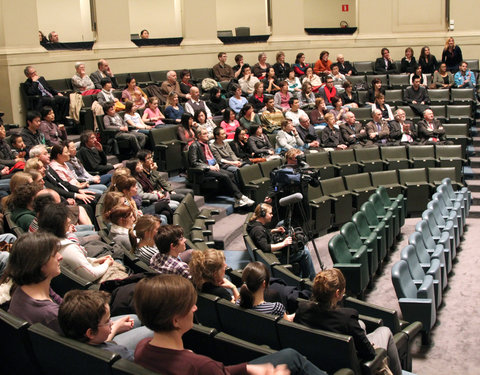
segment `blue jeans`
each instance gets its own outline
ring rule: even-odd
[[[301,275],[302,278],[308,278],[311,280],[313,280],[316,274],[313,263],[311,255],[309,250],[306,245],[303,250],[299,251],[296,253],[290,253],[290,260],[289,258],[290,263],[299,263],[300,267]],[[284,250],[281,257],[281,262],[284,263],[286,262],[286,251]]]
[[[153,331],[144,326],[141,326],[141,323],[137,315],[133,314],[126,314],[128,315],[123,315],[112,317],[114,321],[125,316],[128,316],[134,320],[134,327],[130,330],[126,332],[116,335],[113,340],[118,344],[124,346],[128,349],[134,351],[138,342],[145,338],[149,337],[153,337]]]
[[[109,186],[111,181],[112,175],[110,174],[105,174],[100,176],[100,184],[107,186]]]
[[[327,375],[327,373],[321,370],[309,361],[297,351],[293,349],[284,349],[275,353],[260,357],[248,363],[251,364],[261,364],[270,363],[275,366],[282,364],[286,364],[292,375]]]

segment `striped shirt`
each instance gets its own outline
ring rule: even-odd
[[[263,302],[251,308],[251,309],[255,311],[267,314],[282,316],[286,313],[286,309],[284,305],[282,303],[278,302]],[[239,304],[239,301],[237,301],[236,304]]]
[[[136,254],[140,259],[142,261],[146,263],[146,264],[150,264],[151,260],[152,257],[159,252],[158,248],[155,246],[142,246],[136,250]]]

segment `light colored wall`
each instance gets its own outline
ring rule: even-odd
[[[54,30],[58,33],[61,42],[66,42],[89,41],[93,40],[93,35],[90,29],[90,5],[89,1],[79,0],[37,0],[38,25],[40,30],[48,37],[48,33]]]
[[[306,28],[308,28],[340,27],[340,21],[346,21],[351,28],[356,26],[356,0],[343,0],[339,2],[328,0],[304,0],[304,22]],[[342,11],[342,5],[348,5],[348,12]]]
[[[234,36],[235,34],[235,28],[245,26],[250,27],[250,31],[251,35],[268,35],[270,32],[267,23],[267,11],[266,0],[216,0],[217,30],[232,30]]]
[[[147,29],[150,34],[150,38],[159,38],[178,37],[182,35],[181,21],[176,15],[176,11],[179,1],[177,0],[129,0],[130,18],[130,34],[139,34],[142,29]]]
[[[476,22],[474,11],[470,12],[464,9],[474,10],[478,0],[451,1],[452,15],[455,20],[455,31],[449,32],[439,21],[436,31],[423,30],[411,32],[394,30],[402,23],[396,21],[396,27],[391,23],[398,19],[393,7],[401,5],[401,1],[362,0],[357,2],[358,10],[358,32],[348,36],[309,36],[304,33],[302,21],[281,26],[284,19],[289,16],[288,7],[293,1],[297,1],[294,7],[297,13],[303,13],[303,0],[272,0],[273,18],[272,35],[267,43],[222,45],[216,37],[217,24],[189,24],[185,31],[192,42],[180,46],[137,48],[130,40],[130,30],[116,20],[129,18],[129,0],[97,0],[98,39],[92,51],[47,51],[38,45],[38,29],[36,11],[37,0],[0,0],[0,80],[3,90],[0,99],[0,110],[5,111],[5,121],[23,124],[25,115],[18,85],[24,81],[23,68],[28,64],[34,65],[39,73],[49,79],[67,78],[74,74],[74,62],[84,60],[88,72],[96,71],[96,63],[99,58],[107,58],[114,72],[121,73],[170,69],[211,67],[218,61],[216,56],[219,50],[226,51],[229,57],[228,62],[233,65],[234,54],[242,53],[248,63],[256,63],[259,50],[266,52],[269,62],[273,63],[277,51],[284,50],[288,61],[293,61],[297,52],[304,52],[308,61],[315,61],[322,49],[328,50],[332,59],[339,53],[343,53],[348,61],[372,60],[379,56],[381,47],[388,46],[395,60],[401,59],[407,46],[413,47],[417,58],[423,45],[430,45],[433,54],[439,58],[446,38],[451,35],[460,46],[466,58],[480,58],[480,23]],[[181,4],[187,4],[190,10],[185,17],[178,10],[176,17],[191,20],[194,12],[194,19],[211,20],[217,6],[216,0],[202,0],[200,6],[194,6],[199,0],[182,0]],[[199,39],[195,40],[193,34],[198,30]],[[258,21],[264,28],[267,23]],[[402,17],[401,22],[410,22]],[[432,14],[439,14],[437,9]]]

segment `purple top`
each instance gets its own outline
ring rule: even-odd
[[[40,323],[60,333],[62,333],[57,319],[59,306],[63,299],[50,288],[49,294],[52,300],[38,300],[34,299],[28,295],[18,286],[12,296],[8,312],[31,323]]]

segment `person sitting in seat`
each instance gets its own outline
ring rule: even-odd
[[[379,109],[382,113],[382,119],[388,121],[393,121],[394,119],[393,113],[391,109],[390,105],[386,104],[385,101],[385,96],[382,94],[377,94],[375,101],[372,107],[372,111]]]
[[[281,264],[285,264],[287,260],[287,247],[292,244],[292,238],[288,232],[284,239],[276,243],[272,242],[272,233],[285,233],[285,228],[280,226],[271,230],[267,230],[267,226],[271,221],[273,216],[272,211],[272,206],[268,204],[263,203],[256,206],[253,216],[251,217],[247,226],[247,231],[257,248],[265,252],[270,253],[276,251],[283,250],[279,257]],[[301,273],[301,277],[313,280],[315,276],[315,271],[310,252],[306,247],[290,255],[289,261],[293,263],[298,262],[300,266]],[[287,162],[288,164],[288,157],[295,159],[298,154],[298,151],[288,153]]]
[[[97,62],[98,70],[91,74],[90,77],[95,86],[96,89],[102,89],[102,85],[101,83],[102,79],[106,78],[110,79],[113,88],[118,90],[118,86],[116,78],[111,69],[107,60],[101,59]]]
[[[28,111],[26,118],[27,122],[27,126],[23,127],[20,133],[25,144],[26,150],[28,154],[31,148],[37,145],[46,145],[45,135],[40,131],[41,119],[41,114],[36,111]]]
[[[280,81],[279,84],[280,89],[274,96],[274,103],[275,107],[283,112],[286,112],[290,107],[290,103],[289,105],[290,99],[294,96],[289,91],[288,82],[284,81]]]
[[[346,76],[356,75],[357,74],[356,70],[352,65],[350,62],[345,60],[343,54],[338,54],[336,58],[340,73],[345,75]]]
[[[214,157],[208,144],[208,131],[200,126],[196,131],[197,140],[191,144],[188,153],[189,163],[192,168],[201,168],[204,172],[204,176],[216,178],[220,182],[220,186],[227,191],[226,193],[233,195],[235,199],[235,207],[250,206],[254,204],[254,201],[245,196],[234,182],[234,177],[232,172],[220,168]]]
[[[405,145],[416,144],[417,134],[416,127],[411,121],[407,121],[405,111],[399,108],[395,113],[395,120],[389,123],[390,131],[389,140],[391,144],[396,145]]]
[[[329,59],[329,52],[327,51],[322,51],[320,54],[319,58],[316,62],[314,66],[314,72],[323,76],[325,76],[331,73],[331,67],[332,63]]]
[[[101,174],[105,174],[122,164],[113,165],[107,162],[107,156],[103,150],[103,146],[99,143],[93,131],[87,130],[82,133],[80,137],[80,147],[77,153],[77,155],[80,160],[85,167],[87,171],[91,171],[98,172]]]
[[[316,275],[312,289],[313,295],[311,301],[301,301],[293,321],[312,328],[352,336],[354,341],[357,352],[362,360],[372,360],[375,356],[375,350],[373,346],[383,348],[387,351],[387,355],[389,359],[389,367],[394,375],[402,375],[402,370],[397,348],[393,339],[392,333],[388,327],[380,327],[368,334],[365,331],[365,324],[359,320],[358,312],[354,309],[340,307],[339,304],[344,298],[346,283],[345,278],[340,270],[335,268],[323,271]]]
[[[302,90],[300,94],[299,95],[299,105],[302,110],[305,109],[313,109],[315,105],[315,95],[312,90],[312,84],[309,82],[304,82],[302,85]]]
[[[299,119],[299,124],[296,128],[297,132],[304,143],[309,149],[320,149],[320,141],[313,125],[311,125],[309,117],[306,115],[301,115]]]
[[[220,127],[216,127],[213,132],[214,136],[214,142],[210,144],[210,148],[217,162],[220,166],[220,168],[233,172],[234,174],[238,173],[238,169],[244,164],[235,154],[230,148],[229,143],[225,142],[226,137],[226,133],[224,129]]]
[[[374,70],[376,74],[394,74],[398,73],[398,70],[396,64],[390,55],[389,49],[385,47],[381,49],[381,54],[382,56],[376,59],[375,63]]]
[[[159,105],[159,101],[157,97],[151,97],[149,98],[148,99],[147,106],[142,117],[142,121],[145,122],[149,122],[154,123],[155,127],[157,127],[164,124],[163,120],[165,119],[165,116],[163,115],[158,107]]]
[[[197,295],[192,283],[177,275],[159,275],[152,278],[144,278],[137,285],[134,296],[136,309],[141,320],[146,326],[154,331],[153,338],[144,339],[137,346],[135,353],[135,362],[153,371],[173,375],[196,374],[200,375],[221,374],[236,374],[265,375],[269,374],[282,375],[293,374],[326,375],[326,373],[320,370],[296,351],[291,349],[285,349],[270,355],[261,357],[248,363],[227,366],[210,358],[185,349],[183,345],[182,336],[192,328],[194,313],[197,309],[196,304]]]
[[[248,146],[248,150],[252,152],[255,158],[268,158],[274,155],[274,150],[267,135],[264,134],[262,126],[255,124],[250,127],[249,132],[249,137],[247,142]]]
[[[221,89],[218,87],[213,87],[209,92],[209,100],[207,104],[207,105],[211,111],[213,116],[223,116],[224,112],[228,108],[228,104],[226,100],[222,96]]]
[[[253,157],[253,153],[250,149],[248,142],[248,133],[244,128],[239,126],[235,131],[234,139],[230,144],[232,150],[238,158],[244,162],[249,163],[251,158]]]
[[[220,124],[220,128],[221,127],[225,130],[227,135],[227,139],[233,139],[235,134],[235,130],[240,126],[240,124],[236,118],[236,114],[235,111],[227,107],[223,113],[223,120]]]
[[[276,55],[276,62],[273,66],[277,79],[282,80],[286,79],[288,75],[286,71],[290,69],[290,64],[285,62],[285,54],[283,51],[279,51]]]
[[[404,92],[404,100],[412,109],[416,114],[423,115],[423,113],[430,103],[430,99],[426,88],[420,85],[420,77],[416,75],[412,78],[412,86],[408,87]]]
[[[464,61],[462,61],[459,65],[459,71],[455,74],[454,79],[455,77],[455,85],[459,88],[475,88],[476,86],[476,82],[475,75],[472,71],[468,69],[468,63]]]
[[[139,110],[145,108],[147,100],[147,96],[140,87],[138,87],[136,83],[136,79],[132,76],[127,76],[126,81],[126,86],[122,93],[122,100],[125,104],[129,101],[133,102]]]
[[[281,124],[285,119],[283,112],[275,107],[275,101],[273,97],[269,97],[265,99],[266,104],[265,109],[261,114],[260,118],[263,127],[266,133],[274,133],[281,128]]]
[[[352,112],[347,112],[344,117],[344,122],[340,126],[340,131],[343,139],[346,145],[353,148],[360,148],[372,144],[372,141],[369,140],[365,127],[361,123],[356,121],[355,114]]]
[[[453,141],[447,141],[446,138],[445,130],[442,124],[439,120],[434,118],[433,111],[430,109],[426,109],[423,114],[423,119],[417,125],[418,139],[421,144],[453,144]]]
[[[41,121],[39,130],[45,137],[45,141],[48,146],[52,146],[55,144],[59,144],[63,141],[67,141],[67,133],[64,124],[58,124],[58,125],[54,123],[55,117],[55,113],[51,107],[46,106],[42,108],[41,113],[42,121]]]
[[[382,112],[379,108],[372,111],[372,121],[366,124],[366,129],[368,136],[372,142],[379,145],[384,146],[388,144],[388,139],[390,131],[387,123],[382,117]]]
[[[325,116],[325,120],[327,125],[322,131],[321,139],[321,143],[322,147],[326,148],[343,150],[349,147],[344,140],[340,131],[335,128],[336,121],[335,116],[331,113],[327,113]]]
[[[159,99],[166,103],[167,96],[174,91],[182,101],[186,101],[190,99],[190,94],[182,94],[179,83],[177,81],[177,75],[175,71],[171,70],[166,74],[167,80],[162,83],[160,88],[161,96]]]
[[[224,52],[219,52],[217,58],[218,56],[219,63],[213,66],[213,73],[216,80],[220,82],[229,82],[233,79],[236,78],[233,70],[231,66],[227,64],[226,65],[227,58],[227,54]]]
[[[298,98],[294,97],[292,97],[289,102],[290,105],[290,109],[285,113],[285,117],[286,119],[291,121],[295,127],[296,126],[299,125],[299,118],[302,116],[306,116],[306,113],[301,109],[300,108],[300,103]]]
[[[238,81],[243,93],[248,96],[252,94],[254,91],[254,87],[257,82],[260,82],[258,78],[253,75],[250,65],[246,64],[244,64],[242,68],[242,76]]]
[[[81,93],[83,95],[90,95],[97,94],[100,90],[95,88],[94,84],[90,77],[86,74],[85,69],[85,64],[82,62],[77,62],[75,65],[76,74],[71,79],[72,86],[75,92]]]
[[[190,89],[190,92],[189,99],[185,104],[185,111],[189,114],[194,115],[196,111],[202,109],[206,112],[207,116],[207,119],[213,119],[212,114],[205,101],[200,99],[200,93],[199,88],[195,86]]]
[[[167,119],[174,120],[176,124],[177,123],[180,123],[183,113],[185,112],[183,107],[179,104],[179,101],[178,94],[174,92],[171,92],[167,97],[165,109],[165,116]]]
[[[282,122],[282,129],[277,133],[276,140],[276,153],[286,152],[290,149],[294,148],[303,149],[304,145],[303,141],[299,135],[292,121],[287,119]],[[292,99],[295,100],[298,104],[298,99]]]
[[[312,91],[313,93],[317,93],[320,88],[323,84],[321,79],[318,75],[313,73],[313,69],[311,66],[306,69],[306,73],[304,77],[303,75],[302,82],[302,90],[305,83],[309,83],[312,87]]]

